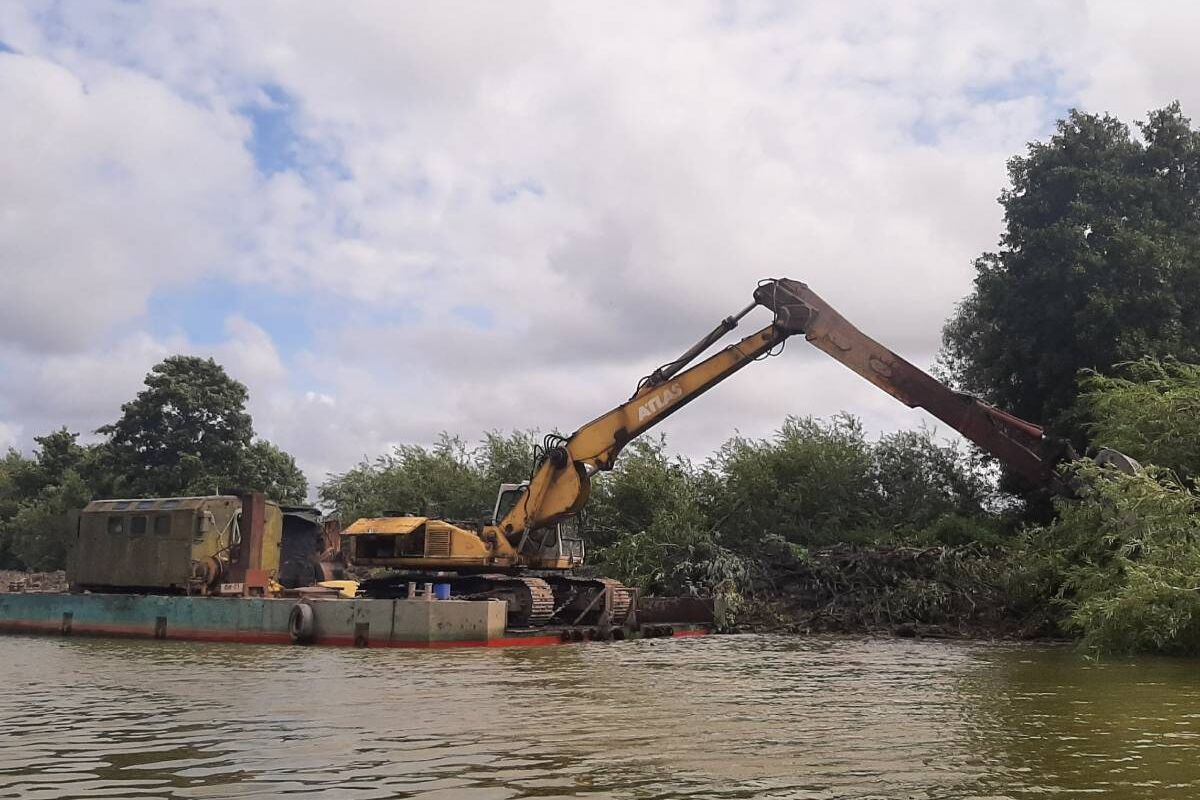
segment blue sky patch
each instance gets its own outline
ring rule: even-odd
[[[515,183],[498,185],[491,191],[491,199],[495,202],[501,204],[511,203],[524,195],[529,195],[540,198],[545,195],[545,191],[541,184],[531,178]]]
[[[922,114],[912,124],[909,128],[909,134],[913,141],[921,145],[928,146],[933,146],[939,143],[939,128],[926,116]]]
[[[243,106],[238,109],[251,123],[251,137],[247,145],[259,172],[265,176],[292,170],[306,177],[316,174],[336,180],[347,180],[353,177],[335,149],[328,144],[313,140],[301,132],[298,121],[299,103],[294,96],[276,84],[261,84],[262,98],[257,102]]]
[[[282,88],[272,85],[262,85],[261,89],[267,100],[240,109],[251,122],[252,132],[249,149],[260,172],[267,175],[294,169],[298,166],[300,138],[294,127],[294,101]]]
[[[160,290],[153,293],[147,303],[146,314],[151,332],[160,337],[183,333],[193,343],[200,345],[215,345],[229,338],[225,328],[226,317],[237,314],[257,325],[270,335],[278,351],[285,358],[310,345],[311,329],[320,311],[308,296],[276,291],[260,284],[236,284],[226,280],[214,279],[182,287]]]
[[[1052,103],[1063,99],[1064,90],[1061,85],[1063,77],[1062,71],[1044,59],[1034,59],[1015,64],[1010,74],[999,80],[985,82],[967,86],[965,93],[967,98],[973,103],[991,104],[1030,97]]]
[[[480,330],[493,330],[496,325],[496,319],[494,311],[490,308],[478,305],[461,305],[451,308],[451,314],[457,318]]]
[[[11,47],[2,40],[0,40],[0,53],[4,53],[6,52],[10,53],[14,53],[17,51]]]

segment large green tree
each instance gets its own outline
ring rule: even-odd
[[[1006,226],[998,251],[985,253],[976,262],[975,287],[945,327],[943,359],[952,376],[966,388],[1021,416],[1063,429],[1083,441],[1084,431],[1072,412],[1080,369],[1106,370],[1115,363],[1152,355],[1194,360],[1200,353],[1200,199],[1200,137],[1176,103],[1148,115],[1135,136],[1128,126],[1111,116],[1071,112],[1048,141],[1030,144],[1027,153],[1008,162],[1011,186],[1001,194]]]
[[[109,438],[100,444],[80,445],[77,434],[63,428],[35,438],[36,448],[31,458],[10,450],[0,461],[0,568],[57,569],[65,564],[73,513],[95,497],[165,496],[245,489],[262,491],[280,502],[303,502],[308,485],[292,456],[267,441],[254,438],[251,420],[245,409],[247,390],[212,360],[176,355],[155,366],[145,379],[147,388],[123,406],[121,419],[98,430]]]
[[[111,478],[111,492],[127,496],[162,496],[211,493],[236,489],[261,490],[281,501],[301,501],[308,490],[306,481],[291,456],[270,444],[255,440],[251,418],[244,408],[249,396],[245,386],[231,377],[212,359],[175,355],[155,365],[145,379],[146,388],[122,407],[122,416],[115,422],[96,431],[108,437],[102,448],[104,469]]]

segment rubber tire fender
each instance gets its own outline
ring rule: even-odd
[[[301,602],[294,605],[290,611],[288,623],[289,634],[294,644],[307,644],[313,642],[314,628],[314,613],[312,608],[309,604]]]

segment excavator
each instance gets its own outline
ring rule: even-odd
[[[1067,440],[1048,435],[1042,427],[1014,416],[970,394],[954,390],[863,333],[802,282],[783,278],[760,281],[749,304],[729,317],[678,357],[640,379],[631,398],[566,436],[548,435],[537,449],[529,481],[501,486],[491,517],[477,524],[413,516],[359,519],[344,531],[354,565],[399,570],[361,583],[366,596],[396,597],[409,582],[432,581],[448,584],[453,595],[474,598],[494,597],[508,600],[509,627],[541,626],[557,620],[566,624],[590,624],[602,607],[609,623],[618,626],[630,610],[634,594],[612,579],[575,576],[584,559],[583,541],[567,532],[566,525],[586,504],[593,475],[611,469],[627,444],[741,369],[778,352],[790,337],[802,334],[808,342],[911,408],[922,408],[998,459],[1002,464],[1031,484],[1061,494],[1071,494],[1070,478],[1059,473],[1058,466],[1077,457]],[[760,306],[772,313],[772,320],[760,329],[697,362],[702,355],[738,326],[741,320]],[[1096,460],[1127,472],[1137,470],[1136,462],[1114,451],[1101,451]]]

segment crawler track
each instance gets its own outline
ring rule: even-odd
[[[550,621],[555,609],[555,593],[547,581],[537,577],[525,577],[496,574],[466,575],[432,575],[424,573],[397,573],[361,582],[360,588],[367,598],[395,598],[407,596],[407,583],[443,583],[451,585],[451,596],[460,599],[502,599],[508,602],[507,626],[511,628],[540,627]]]
[[[586,578],[557,574],[543,576],[544,580],[553,587],[555,606],[554,619],[556,623],[567,625],[592,625],[598,623],[604,610],[604,599],[601,595],[607,591],[611,593],[608,623],[613,626],[623,625],[632,609],[635,597],[634,590],[611,578]]]

